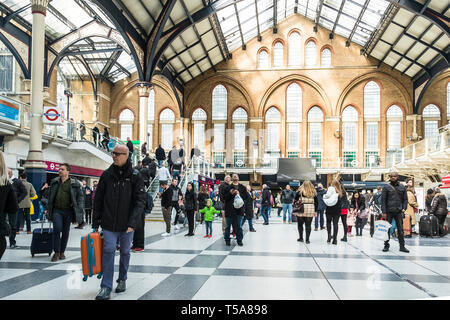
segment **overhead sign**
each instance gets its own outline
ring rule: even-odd
[[[43,124],[50,125],[56,125],[60,126],[64,124],[64,112],[61,108],[52,106],[44,106],[43,120]]]
[[[20,108],[19,104],[15,103],[14,101],[4,97],[0,97],[0,119],[13,122],[20,122],[19,112]]]

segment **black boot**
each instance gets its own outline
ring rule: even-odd
[[[409,250],[404,247],[406,246],[401,246],[399,250],[399,251],[407,253],[411,252]]]
[[[347,236],[345,236],[340,240],[343,242],[347,242]]]
[[[328,243],[330,243],[332,238],[331,235],[332,234],[328,234],[327,244]]]

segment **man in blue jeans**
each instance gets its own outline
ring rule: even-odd
[[[292,224],[292,205],[294,198],[294,193],[291,189],[289,184],[287,184],[281,195],[281,200],[283,208],[283,223],[286,223],[286,212],[288,212],[288,222]]]
[[[95,230],[100,226],[102,227],[104,243],[102,261],[102,267],[103,277],[100,290],[96,297],[96,300],[105,300],[110,299],[110,294],[112,290],[114,273],[114,262],[117,242],[119,239],[120,245],[120,256],[118,284],[115,293],[125,292],[126,288],[127,273],[130,259],[130,249],[135,229],[140,225],[146,202],[146,195],[144,181],[139,172],[133,168],[129,156],[129,151],[127,147],[123,145],[116,145],[112,153],[113,163],[101,176],[99,181],[94,200],[94,214],[92,220],[92,226]]]
[[[232,224],[235,229],[237,243],[239,246],[243,246],[243,242],[242,221],[244,214],[244,202],[248,199],[249,195],[246,189],[243,185],[239,183],[239,178],[237,174],[232,174],[232,183],[224,187],[225,213],[226,225],[224,235],[224,239],[227,246],[230,246],[230,229]],[[243,201],[241,206],[236,207],[235,198],[239,194]]]
[[[263,217],[264,221],[263,225],[268,225],[269,223],[269,212],[271,209],[271,203],[270,198],[271,200],[271,194],[270,190],[266,184],[264,184],[263,187],[262,195],[261,200],[261,214]]]

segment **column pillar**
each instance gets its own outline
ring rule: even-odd
[[[92,120],[94,123],[98,121],[99,106],[99,102],[98,100],[94,100],[94,105],[93,116]]]
[[[49,0],[31,0],[31,5],[33,18],[32,25],[32,55],[31,78],[31,124],[29,150],[26,162],[24,166],[28,175],[28,180],[32,183],[36,190],[40,188],[43,182],[46,178],[46,165],[43,158],[42,149],[42,119],[44,92],[43,94],[44,62],[45,32],[45,21],[46,11]]]
[[[152,84],[148,82],[141,82],[135,85],[138,89],[139,99],[139,136],[140,144],[143,145],[148,139],[147,130],[148,124],[147,126],[148,120],[148,102],[149,94],[152,88]]]

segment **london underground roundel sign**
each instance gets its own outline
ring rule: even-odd
[[[42,120],[43,118],[43,124],[50,125],[62,125],[64,116],[60,109],[60,108],[52,106],[44,106],[43,115]]]

